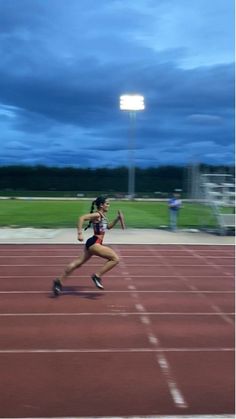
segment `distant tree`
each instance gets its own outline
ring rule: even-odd
[[[41,166],[43,165],[33,166],[25,166],[16,165],[12,166],[0,166],[0,190],[10,189],[14,190],[57,191],[88,191],[89,192],[98,191],[110,193],[127,193],[128,185],[128,170],[125,166],[112,169],[104,168],[99,168],[95,169],[85,168],[84,169],[71,167],[64,168]],[[136,168],[135,173],[135,186],[136,192],[148,193],[152,193],[156,191],[167,193],[171,192],[175,189],[184,189],[187,167],[170,166],[151,167],[144,169],[140,168]],[[220,173],[221,172],[233,174],[235,169],[231,166],[212,166],[200,164],[200,172]]]

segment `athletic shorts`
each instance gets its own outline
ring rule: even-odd
[[[93,236],[91,237],[87,240],[85,245],[87,249],[96,243],[97,244],[102,244],[102,239],[96,236]]]

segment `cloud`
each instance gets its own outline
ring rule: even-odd
[[[222,117],[220,116],[215,115],[199,114],[193,114],[188,117],[188,119],[192,122],[200,125],[205,124],[217,124],[217,123],[221,124],[222,120]]]
[[[78,166],[117,166],[127,164],[127,149],[131,131],[135,132],[136,164],[142,166],[165,164],[187,164],[198,151],[200,160],[210,163],[227,163],[234,160],[230,154],[234,140],[234,73],[232,39],[233,35],[232,2],[215,1],[213,13],[211,0],[200,0],[191,5],[188,0],[140,1],[99,0],[99,5],[92,0],[70,1],[69,7],[65,0],[52,0],[48,2],[24,0],[11,0],[7,2],[0,0],[0,45],[1,49],[0,78],[0,122],[2,151],[0,157],[0,164],[13,164],[17,161],[64,166],[70,164]],[[119,96],[124,93],[141,93],[145,96],[146,110],[136,114],[136,124],[132,128],[129,113],[119,111]],[[219,49],[212,48],[215,43]]]

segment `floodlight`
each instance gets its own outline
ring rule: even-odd
[[[134,94],[126,94],[121,96],[120,97],[120,109],[124,111],[129,111],[130,121],[130,136],[128,145],[129,157],[129,162],[128,185],[128,195],[131,199],[135,197],[135,163],[134,159],[135,143],[135,131],[136,111],[140,111],[145,109],[144,101],[144,97],[142,95]]]
[[[144,97],[140,95],[135,95],[124,95],[120,96],[120,108],[121,110],[134,111],[144,110],[145,108],[144,101]]]

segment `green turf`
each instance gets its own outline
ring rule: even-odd
[[[91,202],[81,200],[71,201],[65,200],[61,201],[45,200],[40,201],[28,199],[22,200],[13,199],[11,200],[0,200],[0,226],[31,227],[51,228],[64,227],[75,227],[79,216],[90,211]],[[122,210],[125,216],[127,227],[132,228],[157,228],[168,225],[168,207],[166,202],[134,201],[111,201],[111,205],[108,216],[111,221],[115,217],[118,209]],[[210,209],[204,205],[184,203],[183,207],[180,212],[179,221],[179,227],[186,227],[199,228],[203,226],[207,226],[212,227],[216,225],[216,221]]]

